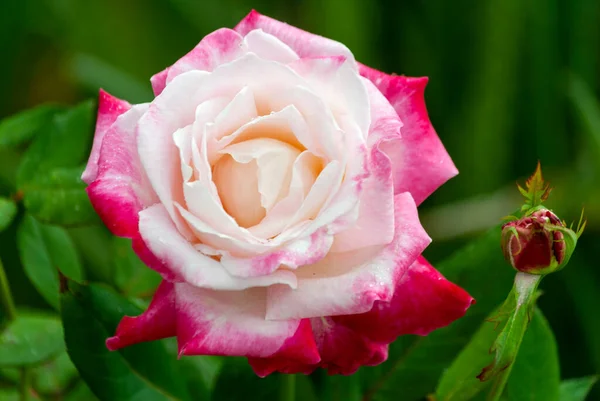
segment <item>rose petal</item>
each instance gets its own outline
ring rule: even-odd
[[[362,366],[375,366],[387,360],[388,354],[388,345],[374,342],[346,327],[335,322],[335,317],[317,318],[311,319],[313,326],[313,330],[317,338],[321,339],[318,344],[318,349],[322,356],[322,360],[319,366],[328,370],[328,374],[337,374],[348,375],[353,374]]]
[[[91,202],[100,217],[114,235],[131,238],[138,233],[138,212],[145,207],[155,203],[157,199],[142,168],[136,149],[135,129],[139,119],[148,109],[147,103],[135,106],[117,118],[105,134],[98,156],[98,165],[96,177],[86,189]]]
[[[206,127],[207,134],[210,145],[226,136],[230,135],[245,124],[258,117],[258,113],[253,90],[247,86],[244,86],[216,117],[213,123]],[[213,146],[209,146],[209,156],[213,156],[211,150]]]
[[[296,158],[300,155],[300,151],[295,147],[284,142],[268,138],[260,138],[246,141],[231,145],[223,149],[219,153],[228,155],[239,164],[247,164],[256,161],[257,171],[253,172],[258,182],[258,191],[260,194],[260,205],[264,208],[266,212],[270,211],[277,202],[287,195],[292,176],[292,168]],[[243,192],[237,193],[231,193],[230,196],[244,196]],[[245,179],[250,180],[250,176]]]
[[[438,328],[443,327],[463,316],[474,300],[466,291],[447,280],[420,255],[398,283],[392,299],[388,302],[376,302],[372,310],[363,314],[338,317],[336,321],[369,338],[374,341],[388,343],[394,341],[398,336],[407,334],[426,335]]]
[[[317,345],[321,360],[318,364],[307,364],[292,358],[249,358],[249,362],[256,374],[262,378],[274,372],[289,373],[300,373],[309,374],[319,367],[327,369],[329,374],[336,374],[349,375],[354,373],[362,366],[372,366],[380,364],[388,358],[388,345],[374,342],[346,327],[335,322],[335,318],[327,317],[310,319]]]
[[[388,345],[400,335],[412,334],[426,335],[433,330],[447,325],[462,316],[474,301],[464,290],[448,281],[423,258],[419,257],[397,283],[391,302],[376,301],[371,311],[363,314],[310,318],[322,362],[313,365],[299,363],[296,359],[253,358],[248,361],[259,376],[265,376],[276,371],[286,373],[309,373],[318,367],[326,368],[330,374],[353,374],[361,366],[373,366],[387,360]]]
[[[290,63],[290,67],[305,79],[309,85],[309,89],[325,102],[344,131],[348,134],[350,130],[347,121],[357,125],[361,136],[366,139],[371,121],[368,94],[362,79],[358,73],[354,63],[342,56],[320,57],[303,58],[294,62]]]
[[[344,146],[347,142],[345,133],[338,127],[334,116],[326,103],[315,93],[307,87],[305,81],[303,84],[289,87],[273,96],[268,98],[265,102],[271,110],[284,110],[292,106],[303,121],[303,125],[307,127],[307,131],[294,129],[300,143],[307,149],[316,155],[328,160],[338,160],[344,157]]]
[[[308,323],[301,324],[301,320],[269,321],[264,320],[266,295],[265,289],[255,288],[235,292],[217,291],[196,288],[187,284],[176,284],[177,302],[177,335],[180,355],[216,355],[266,357],[278,355],[299,360],[305,363],[317,363],[320,358]]]
[[[392,241],[394,237],[394,196],[394,190],[392,176],[391,163],[388,157],[376,147],[370,151],[369,166],[370,176],[363,181],[360,195],[359,214],[355,223],[349,228],[337,234],[331,252],[346,252],[365,247],[380,245],[386,245]]]
[[[267,319],[292,319],[353,314],[370,311],[375,301],[388,301],[392,298],[397,283],[409,267],[431,241],[420,224],[415,204],[409,193],[403,193],[395,196],[395,235],[391,243],[384,247],[370,247],[343,253],[331,253],[314,265],[304,266],[296,271],[298,278],[298,287],[291,292],[283,286],[273,286],[268,289],[267,310]]]
[[[263,358],[249,357],[248,361],[256,374],[260,377],[264,377],[276,371],[284,373],[299,373],[310,374],[318,366],[319,358],[317,358],[319,352],[315,352],[314,339],[310,319],[302,319],[296,333],[293,337],[288,338],[279,351],[269,357]],[[309,359],[304,356],[307,349],[313,354]]]
[[[181,167],[181,172],[184,183],[188,181],[192,178],[194,170],[191,166],[192,152],[192,126],[188,125],[188,126],[178,129],[173,135],[173,141],[175,145],[179,150],[179,154]]]
[[[284,284],[294,287],[296,286],[296,278],[293,272],[281,270],[267,276],[247,278],[232,277],[219,262],[199,252],[178,232],[163,204],[156,204],[144,210],[139,213],[139,232],[148,249],[156,259],[161,261],[164,267],[168,269],[174,275],[182,278],[188,283],[199,287],[220,290],[242,290],[246,288],[268,286],[275,284]]]
[[[395,188],[395,193],[410,192],[413,196],[418,205],[447,180],[455,176],[458,172],[431,124],[426,109],[424,97],[424,91],[428,78],[414,78],[402,76],[390,76],[360,64],[360,73],[372,81],[393,106],[404,125],[401,129],[402,138],[391,139],[381,144],[381,149],[392,159]]]
[[[210,144],[209,159],[212,163],[220,155],[216,152],[232,144],[253,139],[266,138],[278,140],[289,144],[299,149],[304,148],[314,148],[314,140],[311,136],[308,126],[303,116],[297,108],[292,104],[288,104],[281,109],[248,121],[234,132],[229,135],[221,136],[219,140],[214,141]],[[210,126],[211,132],[207,134],[211,139],[216,136],[213,132],[218,130]]]
[[[137,149],[142,165],[155,192],[177,227],[178,231],[190,241],[193,237],[191,231],[174,206],[174,202],[184,203],[181,166],[179,158],[179,152],[173,140],[174,132],[193,123],[195,115],[196,106],[204,100],[198,92],[198,88],[210,73],[198,71],[192,71],[180,76],[169,85],[150,105],[148,110],[140,120],[138,124]]]
[[[333,161],[326,165],[317,177],[314,183],[301,206],[296,212],[286,226],[288,228],[301,222],[309,220],[314,221],[318,219],[318,226],[322,226],[331,221],[335,218],[324,219],[324,216],[334,213],[339,205],[330,206],[330,210],[324,210],[327,204],[340,187],[344,178],[345,171],[341,162]],[[339,214],[346,213],[340,206]]]
[[[171,81],[177,76],[185,72],[193,70],[208,71],[213,71],[217,66],[231,61],[246,53],[246,48],[240,35],[231,29],[222,28],[204,37],[198,45],[174,64],[151,78],[151,82],[155,96],[158,96]]]
[[[139,233],[137,233],[132,239],[132,248],[136,254],[145,265],[159,273],[165,281],[173,282],[183,282],[185,281],[180,272],[180,271],[171,269],[167,263],[155,255],[148,247]]]
[[[117,328],[114,336],[106,340],[107,348],[113,351],[127,346],[142,342],[150,341],[176,336],[176,302],[174,288],[174,284],[167,281],[162,281],[155,293],[151,302],[147,310],[137,317],[131,317],[127,316],[123,317]]]
[[[298,55],[289,47],[276,37],[265,32],[259,29],[249,32],[244,38],[244,43],[249,51],[264,59],[275,61],[286,64],[298,59]]]
[[[285,265],[288,269],[296,269],[297,267],[315,263],[326,256],[333,242],[333,236],[327,232],[326,226],[309,235],[303,235],[291,241],[287,244],[271,252],[249,258],[241,258],[233,256],[225,252],[221,258],[221,263],[229,273],[237,277],[261,277],[275,272],[288,271],[283,269],[277,270],[281,265]]]
[[[98,112],[92,150],[85,169],[81,177],[83,181],[89,184],[96,178],[98,170],[98,163],[102,144],[105,134],[118,117],[130,109],[131,105],[127,102],[119,99],[100,89],[98,103]]]
[[[191,143],[193,167],[195,172],[195,179],[200,182],[206,187],[216,203],[221,204],[217,189],[212,178],[212,168],[207,159],[207,136],[205,133],[207,125],[214,121],[219,114],[224,110],[231,100],[226,97],[217,97],[217,98],[205,101],[196,110],[196,117],[192,129],[192,136]]]
[[[257,225],[249,228],[249,232],[257,237],[266,239],[275,237],[282,232],[284,228],[288,225],[296,213],[300,208],[305,198],[313,186],[320,173],[322,161],[309,151],[303,151],[296,159],[292,167],[291,179],[287,195],[274,205],[272,209],[268,211],[264,219]]]
[[[234,29],[242,35],[246,35],[250,32],[256,29],[261,29],[265,32],[274,36],[286,44],[297,53],[300,57],[323,56],[345,56],[350,60],[354,60],[353,56],[349,49],[341,43],[313,34],[307,32],[295,27],[260,14],[253,9]]]
[[[396,111],[390,103],[374,84],[366,78],[361,77],[367,91],[369,99],[370,113],[372,122],[369,128],[369,132],[367,140],[369,147],[374,147],[384,141],[397,139],[401,139],[401,129],[403,125]]]

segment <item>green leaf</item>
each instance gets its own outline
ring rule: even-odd
[[[94,102],[86,101],[75,107],[55,116],[45,132],[36,138],[25,154],[17,172],[17,187],[21,188],[41,174],[58,167],[76,167],[84,163],[89,153],[93,132]]]
[[[66,351],[62,351],[57,357],[45,362],[33,369],[32,374],[32,386],[38,393],[54,395],[62,393],[77,376],[77,371],[70,359]]]
[[[114,282],[124,295],[136,297],[146,297],[152,295],[162,280],[158,273],[144,265],[132,249],[131,244],[131,240],[122,238],[114,237],[113,247],[115,264],[114,277]]]
[[[462,401],[469,400],[489,385],[489,382],[482,382],[477,377],[483,368],[491,362],[493,358],[490,349],[501,328],[496,322],[491,320],[498,316],[499,308],[487,317],[478,330],[471,338],[469,342],[443,374],[438,385],[435,396],[435,401]]]
[[[49,104],[39,106],[22,112],[4,119],[0,123],[0,150],[20,145],[30,140],[42,129],[48,126],[51,122],[54,115],[65,108],[63,107]]]
[[[178,362],[181,368],[185,381],[186,381],[193,400],[208,400],[223,366],[226,358],[219,356],[182,356]],[[173,355],[177,353],[177,343],[175,338],[163,340],[168,349]]]
[[[49,359],[64,350],[64,344],[62,339],[63,333],[60,320],[53,316],[43,314],[25,313],[21,313],[15,320],[11,322],[5,330],[0,335],[0,366],[16,366],[36,364]]]
[[[76,167],[74,168],[57,168],[37,175],[20,189],[23,194],[23,201],[26,208],[34,217],[43,222],[65,226],[89,224],[100,221],[93,208],[85,190],[86,184],[80,179],[84,167]]]
[[[437,383],[444,370],[448,367],[477,330],[484,318],[505,299],[511,288],[514,272],[506,263],[499,248],[500,229],[498,225],[436,266],[449,280],[465,288],[477,301],[469,310],[466,315],[449,326],[435,331],[425,337],[409,336],[401,336],[391,345],[388,360],[379,366],[360,369],[366,399],[373,400],[401,399],[405,401],[421,400],[424,394],[434,393]]]
[[[20,393],[15,389],[0,389],[0,400],[5,401],[22,401]],[[30,390],[27,399],[29,401],[33,401],[40,400],[39,396]]]
[[[21,398],[19,392],[15,389],[4,389],[0,388],[0,399],[4,401],[21,401]]]
[[[559,401],[585,401],[586,397],[594,385],[598,380],[598,376],[589,376],[587,377],[565,380],[560,384],[559,393],[560,394]]]
[[[274,374],[270,375],[265,378],[260,378],[255,374],[245,358],[230,357],[226,359],[225,363],[217,379],[211,398],[211,400],[216,401],[226,400],[231,401],[247,401],[250,394],[255,400],[272,400],[278,398],[280,382],[280,374]]]
[[[57,355],[33,367],[29,368],[32,388],[38,393],[49,395],[56,395],[64,393],[65,391],[77,377],[77,370],[70,360],[66,350],[63,346],[63,350]],[[4,368],[0,370],[0,375],[6,380],[16,385],[21,381],[21,368]],[[59,341],[63,342],[62,335]],[[61,327],[61,335],[62,333],[62,325]]]
[[[94,225],[92,226],[81,226],[68,228],[68,231],[80,254],[87,269],[88,277],[91,280],[107,283],[114,285],[114,269],[113,254],[109,251],[112,247],[112,242],[114,237],[104,225]]]
[[[568,86],[568,97],[576,110],[586,138],[588,146],[595,150],[596,157],[591,160],[597,163],[600,152],[600,106],[592,88],[579,76],[573,73],[569,75]],[[596,168],[600,167],[596,163]]]
[[[177,363],[179,366],[193,400],[208,400],[227,357],[218,356],[181,356]],[[178,353],[177,341],[175,337],[162,340],[168,353],[175,355]]]
[[[540,310],[536,309],[528,329],[525,335],[508,381],[506,389],[509,401],[559,401],[560,375],[558,353],[554,336],[548,323]]]
[[[320,397],[318,397],[314,386],[312,382],[309,377],[305,375],[297,374],[296,377],[296,390],[295,399],[299,401],[318,401]],[[352,401],[351,399],[347,401]]]
[[[65,333],[65,339],[69,354],[84,381],[99,399],[108,401],[133,400],[147,401],[156,400],[190,400],[175,355],[168,354],[162,342],[151,342],[134,345],[114,353],[106,349],[105,340],[113,334],[120,319],[125,315],[133,316],[141,314],[141,310],[110,289],[97,285],[83,286],[73,282],[68,282],[68,291],[61,295],[61,311]]]
[[[71,391],[64,397],[64,401],[97,401],[98,399],[93,393],[87,385],[83,381],[79,381],[75,386],[72,391]]]
[[[17,212],[17,207],[15,203],[11,200],[6,198],[0,197],[0,232],[7,228],[12,222]]]
[[[63,228],[42,224],[30,215],[26,215],[23,219],[17,233],[17,245],[25,272],[35,287],[51,306],[57,309],[59,302],[59,289],[58,270],[71,279],[81,281],[83,277],[82,268],[74,245],[68,234]]]
[[[350,376],[333,375],[331,376],[325,373],[325,371],[321,371],[319,391],[322,401],[359,401],[362,399],[362,395],[360,383],[360,371]]]

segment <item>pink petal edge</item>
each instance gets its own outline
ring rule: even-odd
[[[265,288],[255,288],[235,292],[215,291],[197,288],[184,283],[176,284],[177,304],[176,318],[177,324],[177,335],[180,355],[212,355],[262,357],[278,357],[289,358],[304,363],[317,363],[320,359],[310,325],[307,321],[296,320],[276,321],[265,320]]]
[[[403,124],[400,130],[401,135],[395,138],[389,137],[382,141],[381,148],[391,158],[394,168],[394,175],[395,193],[410,192],[418,205],[445,182],[457,174],[457,170],[434,129],[429,119],[425,103],[424,92],[428,77],[414,78],[386,74],[360,64],[359,69],[361,75],[371,80],[395,109]]]
[[[300,57],[323,56],[344,56],[351,60],[355,59],[348,48],[339,42],[310,33],[285,23],[263,15],[253,9],[244,19],[237,24],[234,30],[244,36],[248,34],[251,30],[260,29],[276,37],[297,53]]]
[[[322,360],[316,364],[303,364],[293,359],[261,358],[250,358],[249,363],[261,378],[274,372],[289,373],[310,373],[319,367],[327,369],[329,373],[347,375],[355,373],[361,366],[375,366],[387,360],[388,345],[401,335],[409,334],[426,335],[433,330],[446,326],[464,315],[469,307],[476,301],[461,288],[448,281],[427,262],[423,257],[419,257],[405,274],[397,285],[392,300],[388,302],[377,301],[371,311],[362,314],[316,318],[311,319],[313,330]]]
[[[221,28],[205,36],[198,45],[171,66],[151,77],[151,82],[155,96],[157,96],[163,91],[167,84],[177,76],[185,72],[193,70],[207,71],[211,71],[218,66],[238,58],[246,52],[242,37],[236,31],[226,28]]]
[[[102,143],[105,135],[109,128],[116,120],[119,116],[129,110],[131,106],[128,102],[114,97],[102,89],[99,89],[98,110],[95,133],[91,153],[87,164],[82,176],[82,180],[89,184],[96,178],[98,171],[98,164]]]
[[[136,128],[138,120],[148,107],[145,103],[133,107],[118,117],[104,133],[96,133],[104,136],[98,153],[97,170],[94,178],[86,189],[92,205],[107,227],[114,235],[131,238],[138,233],[138,212],[147,206],[156,202],[156,196],[149,184],[142,168],[136,150]]]

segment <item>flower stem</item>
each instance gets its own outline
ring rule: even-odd
[[[281,377],[280,391],[280,395],[279,400],[282,401],[295,401],[295,384],[296,376],[293,374],[283,374]]]
[[[16,317],[16,311],[13,299],[11,293],[9,285],[2,262],[0,259],[0,302],[2,303],[2,307],[6,314],[8,321],[13,321]]]
[[[496,401],[500,400],[509,377],[531,317],[538,295],[537,288],[543,276],[518,272],[515,278],[513,289],[509,295],[509,297],[516,295],[516,308],[513,314],[509,319],[505,327],[495,343],[496,353],[496,364],[499,360],[498,352],[506,357],[500,365],[506,366],[505,368],[497,369],[491,390],[488,394],[487,401]]]
[[[30,382],[31,376],[29,368],[23,365],[20,370],[21,373],[20,378],[19,392],[20,394],[19,401],[27,401],[29,398],[29,394]]]

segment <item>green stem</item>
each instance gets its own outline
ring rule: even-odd
[[[2,307],[6,314],[8,321],[13,321],[16,317],[16,311],[13,299],[11,293],[9,285],[2,262],[0,259],[0,302],[2,303]]]
[[[25,366],[21,367],[20,386],[19,385],[20,392],[20,396],[19,400],[22,401],[27,401],[29,398],[29,394],[30,382],[31,376],[29,368]]]
[[[512,356],[508,365],[506,368],[497,372],[491,389],[488,394],[487,401],[496,401],[500,400],[509,377],[521,344],[529,323],[534,306],[537,299],[537,289],[542,277],[541,275],[532,275],[519,272],[515,278],[513,289],[509,295],[509,297],[516,295],[516,308],[514,313],[508,321],[499,338],[504,334],[505,336],[503,342],[510,343],[510,349],[509,354]]]
[[[280,395],[279,400],[282,401],[295,401],[295,382],[296,376],[292,374],[283,374],[281,377],[280,391]]]

